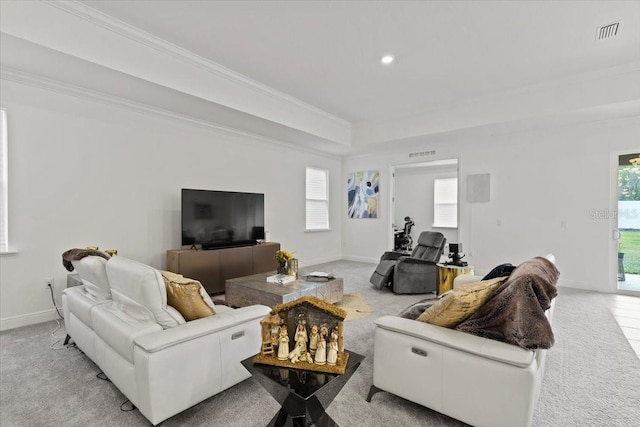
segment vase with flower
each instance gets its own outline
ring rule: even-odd
[[[274,259],[278,262],[277,270],[277,274],[287,274],[287,264],[288,260],[292,259],[294,255],[290,252],[285,250],[279,250],[275,252]]]

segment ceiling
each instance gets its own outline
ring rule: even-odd
[[[92,7],[265,84],[354,123],[407,114],[417,109],[433,109],[490,93],[532,84],[581,72],[606,68],[640,59],[640,3],[604,1],[505,2],[437,1],[376,2],[168,1],[93,1],[84,1]],[[596,28],[624,18],[625,28],[616,44],[604,46],[595,42]],[[395,54],[396,60],[391,66],[381,66],[380,57],[387,53]]]
[[[27,45],[67,56],[66,62],[81,60],[102,69],[102,73],[119,71],[129,81],[126,87],[147,84],[174,91],[198,101],[220,105],[288,130],[290,139],[322,140],[345,150],[370,142],[387,142],[426,135],[558,115],[575,116],[576,111],[605,107],[611,112],[612,105],[632,105],[634,114],[638,112],[638,87],[607,90],[620,73],[638,75],[640,59],[640,1],[473,1],[283,1],[96,1],[70,2],[75,16],[92,15],[92,23],[107,19],[110,25],[136,30],[154,42],[164,43],[193,62],[202,61],[248,86],[258,87],[288,102],[303,104],[308,111],[346,129],[349,135],[320,131],[309,124],[310,118],[289,119],[264,113],[232,100],[226,101],[206,92],[205,81],[200,90],[128,68],[107,56],[91,56],[73,42],[41,34],[42,29],[26,30],[28,23],[17,7],[3,5],[2,31],[7,44],[21,45],[22,57],[3,55],[3,66],[33,72],[26,64]],[[557,89],[597,79],[599,99],[584,100],[584,90],[575,87],[575,103],[561,107],[552,97]],[[605,41],[595,41],[598,26],[623,21],[617,36]],[[517,116],[510,105],[518,98],[520,103],[532,103]],[[84,87],[110,92],[108,88],[78,78]],[[381,65],[380,59],[383,54],[393,54],[396,60],[390,65]],[[548,106],[541,105],[539,93],[546,91]],[[275,127],[268,136],[279,139]]]

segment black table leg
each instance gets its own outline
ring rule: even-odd
[[[376,392],[384,391],[380,389],[373,385],[370,388],[368,395],[366,399],[367,402],[371,402],[371,400],[374,394],[378,393]]]

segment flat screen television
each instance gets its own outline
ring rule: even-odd
[[[181,202],[182,246],[188,246],[201,245],[203,249],[212,249],[251,245],[256,245],[258,240],[264,240],[264,194],[206,190],[182,189]]]

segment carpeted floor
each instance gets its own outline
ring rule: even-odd
[[[555,346],[548,352],[546,370],[539,401],[533,422],[533,426],[637,426],[640,418],[640,363],[605,304],[601,294],[561,288],[554,314]],[[128,412],[121,411],[120,406],[126,399],[111,383],[96,378],[99,368],[76,349],[53,350],[61,347],[64,329],[51,333],[56,327],[55,321],[0,333],[0,426],[147,426],[151,424],[136,410]],[[396,314],[412,303],[425,297],[418,295],[396,295],[387,290],[379,291],[369,285],[368,278],[375,265],[344,260],[313,267],[343,277],[348,298],[344,303],[351,311],[345,324],[345,347],[367,356],[363,363],[328,409],[329,414],[340,426],[464,426],[460,422],[387,393],[377,393],[370,404],[365,401],[372,379],[373,319],[386,314]],[[162,426],[265,426],[280,407],[255,380],[249,379],[165,421]]]
[[[354,293],[352,294],[344,294],[343,298],[340,302],[335,304],[337,306],[341,308],[346,311],[347,315],[346,320],[351,320],[363,318],[370,316],[373,312],[373,308],[368,305],[365,301],[363,295],[360,293]]]

